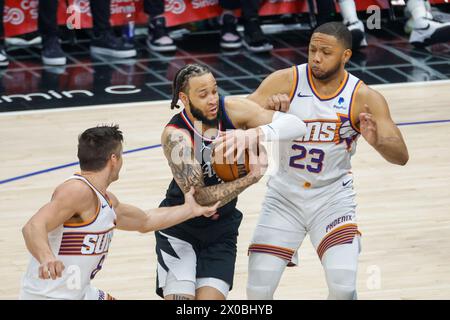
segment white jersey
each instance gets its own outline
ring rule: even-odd
[[[347,174],[351,169],[350,157],[355,153],[356,141],[359,136],[359,130],[355,125],[355,119],[356,115],[352,114],[352,106],[354,102],[356,92],[363,82],[346,71],[345,79],[334,95],[325,97],[320,95],[314,87],[311,77],[311,72],[307,64],[294,66],[294,85],[291,92],[291,102],[289,112],[297,116],[304,121],[307,127],[307,132],[303,138],[289,142],[282,142],[279,147],[280,159],[278,171],[269,181],[268,185],[279,190],[289,187],[296,186],[307,188],[319,187],[330,184]]]
[[[79,224],[63,224],[48,234],[50,247],[56,258],[64,263],[65,269],[62,274],[61,278],[45,280],[39,279],[39,262],[32,256],[27,270],[22,282],[22,291],[21,296],[33,296],[51,299],[84,299],[86,295],[89,295],[90,287],[90,282],[101,269],[107,255],[115,226],[116,215],[110,201],[82,176],[75,174],[67,180],[76,179],[83,181],[94,191],[98,198],[98,205],[96,215],[89,221]]]

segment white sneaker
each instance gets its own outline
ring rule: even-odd
[[[0,50],[0,67],[4,67],[8,65],[9,63],[8,57],[7,56],[5,50],[1,49],[3,50]]]
[[[450,41],[450,22],[442,22],[435,19],[426,18],[422,18],[420,22],[416,21],[414,22],[412,30],[409,41],[413,46],[423,47],[437,43],[441,43],[443,42]],[[426,22],[426,27],[417,27],[418,22],[420,26],[424,26],[424,22]]]
[[[362,21],[358,20],[359,21],[352,22],[348,22],[345,24],[350,32],[352,33],[352,49],[356,50],[362,47],[366,47],[368,45],[366,40],[365,33],[364,25]]]

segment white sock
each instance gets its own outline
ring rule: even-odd
[[[339,4],[344,24],[349,23],[353,23],[357,21],[358,21],[357,13],[356,8],[355,1],[353,0],[339,0]]]
[[[422,28],[426,27],[429,23],[423,18],[432,18],[432,14],[427,11],[424,0],[409,0],[407,3],[408,10],[409,10],[412,16],[414,22],[414,26],[417,28]]]

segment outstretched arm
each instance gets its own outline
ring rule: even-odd
[[[146,212],[132,205],[121,203],[119,201],[112,193],[108,193],[108,195],[112,201],[117,217],[116,226],[118,229],[130,231],[138,231],[144,233],[152,231],[165,229],[195,217],[202,216],[210,217],[215,214],[219,203],[217,203],[213,206],[209,207],[203,207],[197,204],[193,197],[195,190],[192,188],[185,196],[185,204],[177,206],[151,209]]]

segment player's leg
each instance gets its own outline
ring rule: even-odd
[[[269,187],[263,204],[261,213],[249,249],[248,279],[247,284],[247,298],[251,300],[268,300],[272,299],[285,268],[289,264],[296,264],[296,252],[306,235],[306,230],[302,221],[302,217],[295,205],[276,191]]]
[[[427,10],[426,1],[422,0],[408,0],[407,5],[407,9],[411,16],[411,23],[412,27],[409,42],[414,45],[421,47],[437,43],[440,43],[450,41],[450,22],[443,21],[433,16],[432,12]]]
[[[178,280],[173,273],[169,271],[166,277],[164,287],[162,288],[163,294],[165,300],[195,300],[195,282],[187,280]]]
[[[357,299],[356,283],[358,258],[360,250],[359,241],[359,236],[354,236],[352,243],[339,245],[329,248],[324,254],[322,258],[322,264],[325,272],[327,284],[329,289],[329,294],[328,299],[337,300],[353,300]]]
[[[221,279],[208,277],[210,278],[198,278],[197,281],[196,300],[226,300],[228,294],[230,290],[230,285],[226,282]]]
[[[250,252],[249,256],[248,275],[247,287],[246,291],[248,300],[272,300],[275,292],[279,284],[282,275],[288,263],[288,261],[277,256],[265,253]]]
[[[190,300],[195,299],[195,290],[196,264],[197,256],[192,244],[173,235],[169,235],[163,232],[155,231],[156,243],[156,251],[158,259],[157,272],[157,284],[156,293],[160,296],[167,300]]]
[[[339,0],[339,5],[341,10],[341,14],[343,18],[343,23],[345,24],[352,34],[352,48],[356,49],[367,46],[367,42],[365,36],[365,32],[364,25],[362,21],[358,19],[356,8],[355,0]]]
[[[329,299],[340,299],[344,300],[357,298],[356,291],[356,283],[358,256],[360,251],[359,236],[355,213],[356,205],[354,201],[355,194],[353,190],[351,174],[329,186],[323,188],[327,188],[327,192],[322,192],[323,196],[316,198],[317,207],[317,211],[311,223],[311,229],[310,233],[311,241],[317,252],[325,272],[327,284],[329,289]]]
[[[234,213],[231,213],[227,224],[221,224],[220,219],[216,226],[210,228],[210,236],[207,240],[207,244],[198,252],[197,266],[196,293],[196,300],[225,300],[230,290],[232,289],[237,251],[237,245],[238,229],[242,219],[242,213],[236,209]]]

